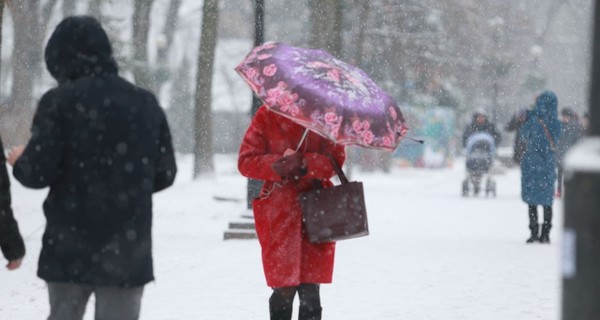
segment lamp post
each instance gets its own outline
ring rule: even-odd
[[[500,29],[504,24],[504,20],[500,17],[496,16],[488,21],[488,24],[493,31],[494,50],[493,57],[493,81],[492,88],[493,86],[492,98],[492,122],[497,124],[497,113],[499,108],[499,104],[498,100],[499,96],[499,79],[503,72],[504,65],[503,67],[499,54],[500,48]]]
[[[540,60],[543,54],[543,48],[539,45],[535,44],[530,47],[529,51],[529,55],[531,58],[531,64],[530,71],[525,82],[525,86],[531,93],[535,93],[541,91],[545,86],[545,80],[540,70]]]
[[[600,196],[600,129],[600,2],[595,0],[595,12],[592,51],[592,66],[589,103],[591,120],[588,135],[567,154],[565,166],[565,178],[564,221],[562,257],[562,320],[577,320],[600,319]]]
[[[249,222],[249,219],[253,219],[252,215],[244,215],[241,217],[247,220],[243,222],[233,222],[228,225],[230,229],[224,233],[224,240],[233,239],[256,239],[255,226],[254,222]],[[261,45],[264,41],[264,0],[254,0],[255,7],[254,24],[254,47]],[[263,181],[249,178],[247,181],[247,186],[246,209],[248,210],[252,209],[252,200],[259,196]],[[250,115],[253,117],[257,111],[261,104],[261,100],[257,96],[253,94],[252,99],[252,103]]]
[[[264,0],[255,0],[254,34],[254,47],[261,45],[264,41]],[[262,181],[253,179],[248,179],[247,188],[247,209],[252,209],[252,200],[258,196],[263,183]],[[256,112],[261,105],[261,101],[254,93],[252,96],[251,117],[253,117]]]

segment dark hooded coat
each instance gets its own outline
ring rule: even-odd
[[[545,91],[537,97],[534,109],[527,112],[526,120],[520,131],[521,139],[527,144],[521,164],[521,191],[522,199],[525,203],[533,205],[542,205],[549,206],[553,204],[556,178],[555,163],[556,143],[560,137],[561,125],[558,119],[557,112],[557,105],[558,103],[556,95],[550,91]]]
[[[575,116],[571,116],[567,122],[562,122],[561,133],[560,138],[557,144],[556,157],[557,165],[562,167],[563,165],[565,156],[568,150],[580,140],[584,135],[584,130],[583,126],[579,123],[579,119]]]
[[[4,152],[0,152],[0,248],[4,256],[8,260],[15,260],[24,256],[25,252],[25,248],[24,243],[19,231],[18,224],[14,218],[11,205],[10,182],[7,169],[5,164],[6,160]],[[1,139],[0,140],[0,151],[4,150]]]
[[[70,282],[100,286],[130,287],[143,285],[153,280],[151,228],[152,222],[152,193],[168,187],[173,183],[176,172],[176,166],[169,128],[163,111],[153,94],[130,83],[119,76],[106,33],[94,18],[84,16],[68,17],[60,23],[49,39],[45,52],[47,69],[58,82],[58,86],[46,92],[40,100],[32,124],[32,136],[23,154],[14,165],[14,175],[23,185],[33,188],[51,187],[44,203],[44,212],[47,220],[39,262],[38,276],[47,281]]]

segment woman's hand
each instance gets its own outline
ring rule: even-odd
[[[20,145],[12,148],[9,152],[7,156],[7,161],[11,166],[15,166],[14,165],[18,159],[22,154],[24,152],[25,146],[21,145]]]
[[[288,155],[285,155],[272,164],[272,168],[281,178],[285,180],[290,179],[298,179],[303,176],[307,174],[307,163],[302,153],[297,153],[293,153]]]

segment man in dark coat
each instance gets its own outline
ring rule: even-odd
[[[9,154],[9,161],[14,162],[14,176],[24,185],[31,188],[51,187],[43,206],[47,221],[37,274],[48,283],[51,313],[49,319],[81,319],[90,293],[96,296],[96,319],[138,319],[143,286],[154,279],[151,248],[152,194],[170,186],[175,179],[176,167],[169,128],[163,111],[153,94],[128,82],[119,76],[109,40],[101,25],[92,17],[77,16],[64,19],[50,37],[45,52],[45,58],[48,70],[59,84],[42,96],[33,120],[31,138],[25,149],[18,148]]]
[[[20,234],[17,222],[14,218],[11,205],[10,182],[5,163],[6,159],[4,155],[4,148],[0,137],[0,223],[0,248],[4,256],[9,261],[6,267],[10,270],[14,270],[20,267],[22,259],[25,254],[25,248],[23,240]]]
[[[474,112],[472,122],[466,126],[462,136],[463,147],[467,146],[467,141],[471,135],[475,133],[482,132],[489,133],[493,137],[496,148],[501,141],[501,136],[492,122],[488,120],[486,115],[483,111],[479,110]]]
[[[514,131],[515,135],[513,147],[513,159],[515,164],[519,165],[522,160],[524,151],[526,147],[526,143],[521,140],[520,130],[521,126],[525,123],[526,117],[527,108],[520,108],[513,115],[507,124],[506,123],[505,129],[508,133]]]
[[[570,108],[566,107],[561,110],[561,133],[557,143],[556,150],[557,178],[557,189],[556,196],[560,198],[562,194],[563,174],[563,163],[566,152],[582,138],[584,134],[584,127],[580,124],[577,113]]]

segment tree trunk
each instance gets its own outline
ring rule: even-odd
[[[5,5],[5,0],[0,0],[0,53],[2,50],[3,41],[2,43],[3,20],[3,17]],[[3,101],[0,101],[0,119],[4,119],[4,114],[6,110],[7,106]],[[5,125],[0,125],[0,136],[7,138],[5,137],[7,137],[5,133],[4,126]],[[0,61],[0,79],[2,79],[1,64],[1,58]],[[1,86],[0,84],[0,97],[2,97]],[[2,140],[6,141],[8,140],[4,139]]]
[[[88,14],[94,17],[100,21],[101,23],[102,19],[102,5],[104,1],[105,0],[90,0],[90,2],[88,8]]]
[[[8,134],[6,139],[8,145],[20,144],[26,142],[29,135],[29,128],[34,108],[33,99],[34,76],[40,68],[41,60],[41,34],[39,18],[40,5],[38,0],[27,0],[17,1],[11,0],[6,3],[12,13],[14,26],[14,42],[12,57],[12,67],[13,71],[12,76],[11,102],[9,104],[6,116],[3,118],[8,122],[6,130]]]
[[[218,23],[218,0],[204,0],[199,56],[197,62],[197,71],[195,101],[195,137],[194,160],[194,178],[205,173],[213,173],[214,169],[213,158],[212,135],[212,115],[211,107],[212,99],[211,94],[214,58],[217,37]]]
[[[179,17],[178,12],[181,5],[181,0],[170,0],[169,9],[168,8],[165,24],[163,30],[164,42],[157,44],[157,59],[156,64],[158,68],[153,84],[152,90],[157,94],[160,94],[163,83],[170,77],[170,74],[168,66],[168,55],[171,48]]]
[[[63,17],[66,17],[71,16],[76,14],[76,0],[63,0],[62,9],[63,13]]]
[[[3,41],[2,43],[3,20],[3,16],[5,5],[6,0],[0,0],[0,52],[1,52]],[[2,109],[3,111],[5,107],[4,105],[0,105],[0,113]],[[1,69],[2,71],[1,64],[1,58],[0,61],[0,80],[1,78]],[[1,85],[0,88],[0,97],[2,96],[1,91]]]
[[[311,34],[310,43],[311,47],[324,49],[336,57],[340,58],[342,49],[342,28],[343,6],[342,0],[309,0],[309,4],[311,12],[310,18],[312,31]]]
[[[171,47],[178,22],[178,12],[181,5],[181,0],[171,0],[167,14],[165,24],[163,30],[163,34],[165,38],[165,43],[161,45],[158,49],[157,54],[157,61],[159,65],[166,63],[169,51]]]
[[[170,102],[170,106],[166,111],[171,128],[174,146],[178,152],[183,153],[190,154],[194,152],[194,146],[195,142],[194,133],[194,107],[192,103],[194,94],[191,81],[191,63],[187,56],[185,56],[179,67],[175,71],[171,88],[172,92]]]
[[[148,36],[150,25],[150,13],[153,1],[154,0],[135,0],[134,7],[134,11],[132,20],[133,26],[134,61],[133,66],[133,73],[136,84],[149,89],[152,87],[152,78],[148,58]]]
[[[359,15],[359,22],[360,20],[359,27],[357,38],[357,46],[355,58],[356,67],[363,68],[363,64],[366,44],[366,33],[367,25],[366,20],[367,22],[370,12],[370,1],[361,1],[361,5]]]

